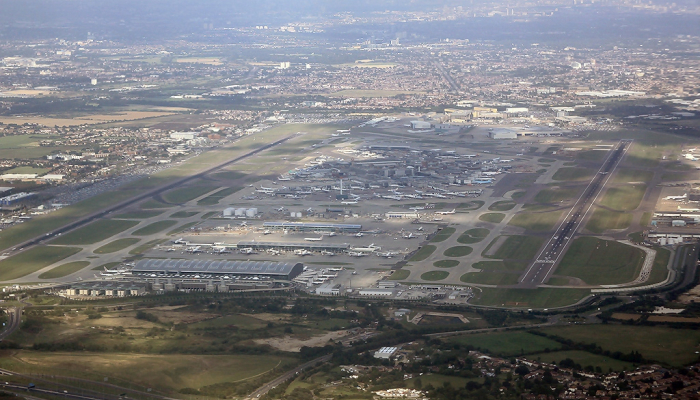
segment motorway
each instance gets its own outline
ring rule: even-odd
[[[569,246],[573,237],[577,232],[605,186],[629,148],[632,140],[621,140],[610,152],[606,160],[563,220],[552,236],[542,249],[535,260],[521,277],[518,287],[525,288],[535,288],[546,281],[556,268],[557,264]]]
[[[262,386],[243,399],[246,400],[253,400],[261,397],[280,384],[292,378],[302,371],[319,363],[327,362],[331,359],[332,355],[329,354],[315,359],[299,366],[294,369],[287,372]]]
[[[8,337],[18,329],[20,325],[21,321],[22,312],[22,308],[18,307],[8,308],[6,311],[8,315],[8,319],[7,324],[4,330],[0,334],[0,341]]]

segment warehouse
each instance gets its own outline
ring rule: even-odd
[[[500,140],[507,139],[517,139],[517,134],[515,131],[508,129],[502,128],[498,128],[489,132],[489,137],[492,139]]]
[[[271,279],[290,280],[299,275],[303,270],[303,263],[287,263],[255,261],[237,261],[162,259],[145,259],[136,263],[132,271],[134,275],[145,275],[152,274],[178,276],[187,275],[194,275],[198,277],[210,276],[214,277],[221,276],[248,276],[265,277]]]
[[[288,222],[263,222],[263,229],[276,230],[284,230],[296,232],[327,232],[350,233],[356,233],[362,231],[362,225],[348,224],[316,223]]]

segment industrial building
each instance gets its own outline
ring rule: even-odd
[[[36,197],[36,193],[30,192],[31,193],[21,192],[11,195],[0,198],[0,206],[8,206],[13,205],[19,202],[31,199]]]
[[[253,261],[194,260],[172,259],[145,259],[137,262],[132,270],[132,274],[171,276],[194,275],[195,277],[208,276],[216,277],[223,276],[245,276],[266,277],[270,279],[291,280],[303,271],[303,263],[288,263]]]
[[[82,296],[103,296],[118,297],[137,296],[146,294],[149,288],[149,284],[145,282],[81,282],[83,283],[74,284],[61,292],[67,297]]]
[[[356,233],[362,231],[362,225],[357,224],[344,224],[322,223],[283,222],[263,222],[263,229],[276,230],[285,230],[293,232],[326,232],[349,233]]]
[[[502,128],[498,128],[489,132],[489,136],[491,139],[500,140],[508,140],[517,139],[517,134],[515,131],[508,129]]]
[[[374,358],[383,359],[390,359],[391,357],[398,349],[397,347],[383,347],[374,353]]]

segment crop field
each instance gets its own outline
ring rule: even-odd
[[[539,249],[542,245],[544,241],[544,238],[532,236],[513,235],[508,237],[505,241],[494,254],[494,258],[507,259],[532,260],[536,256]]]
[[[481,272],[472,272],[466,273],[460,277],[460,281],[467,283],[490,285],[513,285],[518,283],[519,273],[501,272],[483,271]]]
[[[156,210],[152,211],[134,211],[118,214],[112,218],[119,219],[146,219],[154,217],[159,215],[164,212]]]
[[[554,226],[559,220],[563,212],[564,211],[551,211],[547,212],[522,212],[517,214],[509,221],[508,225],[521,227],[529,231],[538,232],[543,232],[553,230]]]
[[[434,243],[438,242],[441,242],[447,240],[456,230],[455,228],[451,227],[446,227],[436,233],[436,235],[429,241]]]
[[[0,281],[6,281],[16,279],[35,272],[47,266],[62,260],[81,251],[79,248],[48,246],[37,246],[21,253],[0,261]]]
[[[422,280],[431,281],[436,281],[443,280],[449,276],[449,272],[443,271],[439,271],[435,270],[437,271],[430,271],[422,274],[421,277]]]
[[[154,234],[171,227],[177,224],[177,221],[173,220],[161,220],[163,221],[158,221],[150,224],[133,232],[133,235],[138,236],[146,236]]]
[[[551,188],[542,190],[535,196],[534,201],[538,203],[558,203],[566,200],[575,199],[578,197],[581,190],[580,188],[558,187]]]
[[[553,180],[568,181],[590,181],[597,171],[587,168],[573,167],[562,167],[554,174],[552,178]]]
[[[601,208],[597,208],[593,213],[589,221],[586,226],[587,229],[595,233],[602,233],[608,229],[625,229],[631,225],[633,214],[626,212],[613,211]]]
[[[501,222],[502,222],[505,217],[505,214],[501,213],[486,213],[479,216],[479,220],[486,222],[497,224]]]
[[[464,232],[456,241],[462,244],[472,244],[480,242],[486,238],[490,232],[488,229],[482,228],[474,228]]]
[[[460,264],[460,262],[456,260],[440,260],[435,262],[434,261],[433,265],[440,268],[451,268],[455,267]]]
[[[638,274],[644,260],[644,253],[637,248],[613,241],[607,241],[592,237],[582,237],[575,240],[564,256],[556,272],[559,275],[576,277],[591,285],[600,285],[626,283],[635,279]]]
[[[488,210],[493,211],[508,211],[514,208],[516,204],[512,201],[508,200],[503,200],[505,201],[501,201],[495,202],[488,207]]]
[[[436,250],[436,246],[430,245],[425,245],[416,252],[409,260],[410,261],[422,261],[426,259]]]
[[[639,205],[647,188],[646,184],[630,184],[619,187],[615,187],[608,189],[600,202],[601,205],[607,207],[620,211],[631,211],[636,209]]]
[[[185,203],[203,195],[218,188],[215,186],[191,186],[174,189],[168,191],[163,194],[163,199],[171,203],[179,204]]]
[[[660,362],[672,366],[679,367],[698,360],[696,352],[700,341],[700,331],[691,329],[677,329],[662,327],[615,325],[587,325],[564,327],[556,327],[548,328],[541,330],[545,333],[584,343],[595,343],[604,350],[626,352],[639,351],[644,358]]]
[[[98,243],[126,230],[138,225],[139,221],[107,219],[109,220],[99,220],[88,225],[67,233],[51,241],[51,243],[61,245],[84,245]]]
[[[92,251],[97,254],[106,254],[111,253],[122,250],[139,242],[141,239],[133,238],[122,238],[111,242],[104,245]]]
[[[498,356],[507,357],[518,356],[546,351],[559,349],[562,346],[557,342],[544,337],[521,331],[522,332],[501,332],[482,334],[472,334],[450,338],[449,342],[456,342],[463,345],[470,345],[482,350]]]
[[[529,308],[548,308],[559,307],[573,304],[588,295],[591,291],[584,289],[569,289],[547,288],[529,289],[481,288],[481,295],[478,290],[476,293],[477,297],[470,302],[477,305],[499,306]]]
[[[90,262],[86,261],[75,261],[58,266],[50,270],[39,275],[39,279],[51,279],[60,278],[71,274],[79,271],[90,265]]]
[[[443,254],[448,257],[461,257],[466,256],[472,253],[473,249],[472,247],[466,246],[455,246],[450,248],[449,248],[444,251]]]

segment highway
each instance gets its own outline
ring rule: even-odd
[[[332,355],[329,354],[315,359],[299,366],[294,369],[287,372],[262,386],[243,399],[246,400],[253,400],[261,397],[280,384],[292,378],[302,371],[319,363],[327,362],[331,359]]]
[[[22,309],[21,307],[15,307],[9,308],[6,311],[8,315],[8,319],[7,324],[4,330],[0,334],[0,341],[8,337],[18,329],[21,323]]]
[[[556,268],[557,264],[569,246],[572,239],[579,229],[600,194],[627,151],[632,141],[628,140],[621,140],[611,151],[601,167],[572,207],[552,236],[542,249],[531,265],[521,277],[518,287],[527,288],[535,288],[546,281]]]

